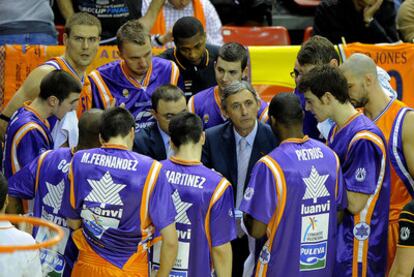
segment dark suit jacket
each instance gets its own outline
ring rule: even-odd
[[[202,161],[205,166],[212,168],[219,172],[232,183],[234,195],[237,191],[237,157],[234,132],[232,122],[226,122],[226,123],[210,128],[206,130],[206,141],[203,148]],[[255,138],[246,176],[245,188],[249,180],[251,171],[256,162],[275,148],[278,144],[277,140],[269,126],[258,122],[258,126],[257,133]]]
[[[154,159],[159,161],[167,159],[165,146],[158,128],[156,123],[154,125],[144,128],[139,131],[135,134],[135,138],[134,142],[133,151],[150,157]]]

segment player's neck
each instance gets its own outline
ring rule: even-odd
[[[51,108],[49,106],[46,101],[43,100],[38,97],[33,100],[33,102],[31,102],[29,106],[39,115],[42,120],[46,120],[49,117],[53,115]]]
[[[128,67],[128,66],[123,67],[125,68],[126,72],[130,78],[132,78],[138,82],[138,83],[142,84],[143,81],[147,73],[147,72],[144,74],[139,75],[131,71]]]
[[[344,127],[347,123],[349,119],[353,116],[359,112],[354,108],[350,102],[349,102],[342,104],[338,104],[338,106],[335,110],[335,111],[331,117],[331,118],[338,126],[340,128]]]
[[[105,145],[116,145],[125,147],[129,150],[132,150],[132,146],[130,146],[126,138],[124,137],[118,136],[116,137],[110,138],[106,143],[105,141]]]
[[[296,129],[288,128],[281,128],[279,129],[278,130],[278,137],[280,141],[283,141],[287,139],[294,139],[292,138],[300,139],[304,138],[304,134],[301,127],[300,129],[294,128]]]
[[[202,144],[187,144],[185,145],[181,145],[176,151],[174,156],[182,160],[191,161],[197,161],[197,162],[201,161],[202,148]]]
[[[69,65],[75,70],[80,80],[83,76],[86,71],[87,67],[88,66],[81,66],[75,63],[75,61],[68,56],[65,53],[64,58]]]
[[[386,107],[391,100],[391,98],[383,91],[381,87],[380,86],[377,90],[371,94],[376,96],[374,97],[370,97],[368,103],[365,105],[364,110],[364,114],[372,120],[376,118],[379,114],[383,112]]]

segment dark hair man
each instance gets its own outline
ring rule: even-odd
[[[145,128],[136,133],[133,150],[138,153],[148,156],[159,161],[167,159],[174,153],[170,143],[170,139],[168,127],[171,119],[174,115],[187,110],[186,105],[186,100],[181,89],[172,85],[166,85],[157,88],[151,96],[152,107],[151,112],[157,122],[156,124]]]
[[[337,211],[346,206],[346,196],[343,185],[342,173],[337,155],[328,147],[316,140],[311,139],[303,133],[303,112],[298,97],[291,93],[281,93],[272,98],[269,108],[269,115],[273,131],[281,142],[279,146],[267,155],[261,158],[254,168],[240,208],[245,214],[245,222],[250,233],[257,238],[265,237],[267,229],[267,241],[261,251],[256,268],[256,276],[333,276],[336,258],[337,222]]]
[[[348,92],[348,84],[346,79],[339,69],[328,65],[322,65],[314,68],[302,77],[299,87],[299,91],[303,92],[306,100],[306,109],[314,114],[316,119],[321,122],[330,117],[336,124],[330,132],[327,140],[328,144],[336,153],[340,160],[343,172],[348,201],[348,207],[345,211],[343,221],[339,226],[337,260],[334,276],[349,276],[353,274],[371,276],[384,276],[386,272],[386,258],[387,236],[390,196],[390,179],[386,148],[386,142],[381,131],[371,120],[359,112],[352,106]]]
[[[178,65],[180,72],[179,86],[184,92],[187,99],[200,91],[216,85],[216,82],[214,72],[214,61],[216,61],[219,47],[214,45],[206,44],[206,35],[203,27],[200,21],[194,17],[182,17],[174,24],[173,33],[174,42],[176,47],[165,51],[159,57],[174,61]]]

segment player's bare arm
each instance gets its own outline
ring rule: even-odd
[[[212,253],[213,263],[215,271],[217,277],[230,277],[232,273],[232,252],[231,243],[229,242],[212,248]]]
[[[9,204],[7,205],[6,212],[8,214],[24,214],[22,201],[20,198],[11,197],[9,194],[8,196]]]
[[[159,12],[163,5],[165,1],[163,0],[152,0],[145,15],[142,16],[139,20],[147,29],[148,31],[151,30],[155,22]]]
[[[413,271],[414,265],[414,247],[399,247],[401,246],[397,247],[396,257],[393,263],[390,273],[389,277],[410,277],[413,275],[411,275]]]
[[[64,18],[66,20],[71,17],[74,13],[74,10],[72,0],[57,0],[57,2],[59,10]]]
[[[81,226],[81,220],[77,219],[71,219],[67,218],[67,224],[71,229],[76,230],[80,228]]]
[[[407,112],[403,125],[402,130],[402,135],[403,151],[404,155],[407,165],[411,177],[414,177],[414,131],[413,127],[414,121],[414,111],[409,111],[411,112]]]
[[[247,230],[251,236],[257,239],[262,238],[266,233],[266,231],[267,225],[257,220],[252,218],[249,214],[245,214],[244,217],[244,223],[247,229]]]
[[[178,245],[177,233],[176,232],[175,223],[172,223],[160,231],[162,238],[162,242],[160,258],[160,267],[158,272],[156,276],[159,277],[168,277],[171,270],[174,264],[177,255]]]
[[[367,194],[366,194],[347,191],[348,205],[347,209],[353,214],[357,214],[366,206],[368,199],[371,196]]]

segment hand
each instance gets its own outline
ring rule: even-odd
[[[162,35],[159,36],[159,40],[162,44],[163,45],[164,45],[169,42],[173,41],[172,31],[170,29],[166,34]]]
[[[370,4],[365,6],[364,10],[363,11],[363,19],[366,24],[368,24],[373,18],[376,13],[379,9],[382,4],[383,0],[375,0]]]
[[[117,100],[114,98],[113,98],[110,104],[109,108],[117,107],[118,106],[117,104]],[[121,103],[119,106],[120,108],[124,108],[125,110],[125,103]]]
[[[8,124],[9,123],[3,120],[0,120],[0,142],[4,142],[4,135],[5,135]]]

